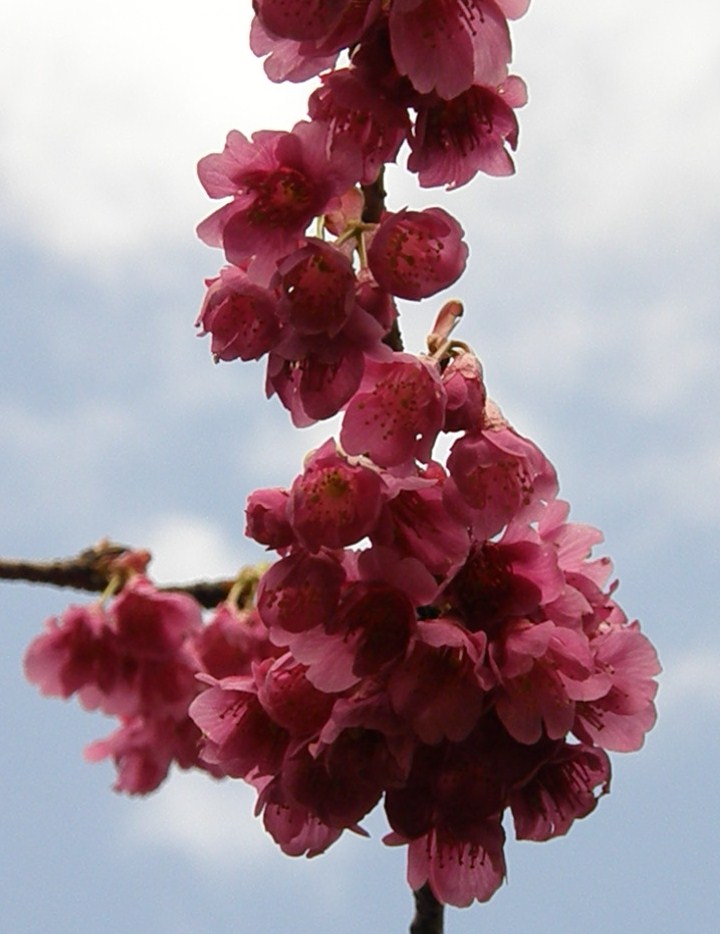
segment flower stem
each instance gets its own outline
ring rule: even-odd
[[[443,934],[444,928],[444,905],[437,900],[427,882],[424,886],[414,892],[416,911],[410,927],[410,934]]]

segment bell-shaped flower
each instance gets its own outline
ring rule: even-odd
[[[211,334],[211,351],[216,360],[250,360],[259,359],[276,345],[280,331],[280,324],[277,313],[277,298],[273,292],[252,282],[244,271],[236,267],[224,267],[216,279],[207,280],[208,289],[195,325],[200,328],[200,336]]]
[[[368,264],[378,284],[387,291],[398,297],[415,300],[426,298],[448,287],[459,278],[465,267],[468,254],[467,246],[462,238],[464,233],[459,223],[443,209],[436,207],[418,211],[402,211],[385,215],[374,234],[368,253]]]
[[[515,171],[513,161],[506,147],[515,150],[518,140],[518,123],[513,109],[524,104],[526,99],[525,85],[519,77],[512,75],[496,88],[474,85],[449,101],[431,96],[424,99],[416,105],[417,115],[412,134],[409,139],[411,151],[407,163],[409,171],[417,173],[420,185],[426,188],[444,186],[451,190],[466,184],[480,171],[492,176],[507,176]]]
[[[324,548],[341,548],[359,541],[373,531],[379,515],[382,501],[383,485],[378,472],[360,463],[352,463],[338,452],[335,442],[331,439],[314,452],[306,461],[303,472],[292,484],[288,509],[288,517],[298,541],[312,553]]]

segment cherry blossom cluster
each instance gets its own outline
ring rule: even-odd
[[[118,577],[125,584],[117,595],[90,605],[71,605],[60,618],[49,618],[44,632],[32,642],[25,656],[25,675],[46,695],[68,698],[76,694],[85,710],[98,710],[119,720],[119,727],[108,737],[91,743],[84,752],[90,762],[112,757],[117,770],[115,790],[131,794],[147,794],[163,783],[173,762],[183,769],[197,767],[217,776],[223,774],[199,758],[201,732],[188,715],[189,706],[204,685],[198,680],[198,673],[218,677],[249,671],[253,661],[273,654],[274,650],[255,612],[239,610],[232,602],[223,602],[206,622],[199,605],[189,594],[160,592],[138,565],[147,563],[148,554],[131,552],[122,558]]]
[[[635,623],[629,623],[608,586],[609,559],[589,557],[601,537],[595,529],[568,522],[568,505],[558,498],[555,471],[539,449],[512,429],[485,396],[476,363],[463,405],[450,409],[443,376],[460,363],[445,367],[410,358],[373,367],[369,391],[358,393],[345,413],[340,444],[331,439],[311,454],[290,489],[263,489],[249,496],[247,533],[281,555],[260,580],[256,609],[273,642],[288,652],[253,668],[252,676],[204,679],[209,686],[192,704],[189,712],[204,733],[204,761],[257,787],[266,828],[287,854],[320,853],[346,829],[359,830],[358,823],[382,798],[392,831],[385,842],[408,845],[408,881],[415,890],[428,880],[437,899],[456,906],[490,898],[504,877],[502,817],[510,809],[519,839],[545,840],[566,832],[575,819],[587,815],[608,787],[611,767],[605,750],[637,750],[655,719],[657,654]],[[429,456],[448,413],[463,426],[444,467]]]
[[[615,601],[610,559],[591,557],[601,533],[570,521],[553,466],[535,444],[514,429],[487,395],[482,365],[470,347],[450,337],[464,310],[456,299],[443,303],[422,354],[407,353],[399,337],[398,300],[429,299],[458,281],[469,255],[461,224],[442,208],[388,211],[383,204],[382,169],[408,143],[408,167],[425,187],[465,185],[476,173],[509,174],[525,85],[508,71],[511,51],[507,19],[524,14],[528,0],[256,0],[251,42],[272,80],[322,80],[309,99],[309,118],[288,131],[230,132],[223,151],[202,158],[198,174],[210,197],[229,199],[198,227],[203,240],[224,250],[227,265],[209,282],[197,322],[216,360],[266,360],[266,383],[299,428],[340,413],[340,432],[310,453],[290,487],[256,490],[246,501],[246,533],[277,556],[260,578],[253,608],[239,608],[231,595],[206,621],[192,597],[158,591],[131,554],[117,595],[51,620],[27,653],[26,672],[44,693],[71,696],[120,719],[118,731],[88,747],[89,759],[114,758],[120,791],[144,793],[160,785],[172,762],[252,784],[266,829],[287,855],[320,854],[383,802],[390,828],[385,843],[408,846],[408,882],[415,891],[427,884],[439,902],[460,906],[489,899],[505,877],[503,818],[509,812],[518,839],[545,840],[565,833],[610,787],[609,751],[636,751],[654,722],[658,659],[651,644]],[[446,459],[437,454],[441,437],[450,441]]]

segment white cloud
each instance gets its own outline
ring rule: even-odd
[[[148,525],[130,533],[131,540],[137,545],[148,548],[154,556],[150,569],[153,579],[160,583],[174,583],[194,580],[201,576],[207,579],[218,577],[232,577],[239,569],[243,560],[240,550],[247,552],[242,536],[238,533],[237,542],[232,543],[216,523],[198,516],[172,515],[155,517]]]
[[[5,50],[0,64],[0,158],[6,225],[61,255],[102,265],[100,260],[134,259],[161,251],[167,243],[191,242],[194,223],[212,208],[193,176],[197,158],[221,147],[226,132],[234,126],[248,133],[267,126],[288,127],[303,116],[310,85],[271,85],[246,45],[250,6],[233,0],[211,0],[201,8],[157,0],[130,0],[120,6],[73,0],[60,6],[47,0],[27,0],[22,4],[6,4],[0,17]],[[584,7],[568,0],[533,5],[527,18],[513,25],[518,68],[531,82],[531,106],[521,113],[523,142],[519,179],[479,182],[473,189],[493,230],[503,220],[519,237],[553,238],[584,249],[665,231],[667,237],[686,237],[714,217],[718,180],[716,168],[720,136],[718,77],[720,14],[711,0],[689,0],[682,8],[641,0],[630,6],[623,0]],[[412,183],[412,203],[424,202]],[[521,218],[527,233],[516,232]],[[466,194],[453,199],[464,206]]]
[[[167,240],[192,242],[194,224],[213,207],[194,178],[197,158],[222,148],[226,132],[235,126],[248,133],[268,125],[287,127],[304,115],[303,90],[273,87],[263,77],[261,64],[246,48],[251,5],[223,0],[211,0],[201,8],[162,0],[134,0],[118,5],[72,0],[60,6],[47,0],[29,0],[22,4],[5,4],[0,20],[4,48],[0,66],[1,147],[0,166],[6,205],[3,223],[61,255],[100,264],[114,254],[135,259],[144,252],[161,252]]]
[[[127,829],[127,842],[130,848],[140,845],[171,850],[190,860],[200,869],[214,875],[226,868],[229,874],[236,874],[239,867],[257,867],[260,860],[273,858],[277,850],[264,830],[261,821],[254,818],[255,791],[240,780],[216,781],[201,773],[176,771],[159,793],[139,803],[131,813]]]
[[[662,715],[676,713],[691,712],[695,718],[698,714],[699,707],[720,715],[720,648],[714,647],[697,648],[665,661],[659,696],[659,705]]]

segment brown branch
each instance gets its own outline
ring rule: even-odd
[[[364,207],[362,215],[362,220],[364,223],[373,224],[379,223],[385,207],[385,202],[386,192],[384,188],[384,165],[379,173],[377,178],[373,183],[361,186],[364,199]]]
[[[385,209],[386,191],[384,187],[384,165],[374,182],[370,184],[361,186],[365,202],[362,217],[363,223],[372,224],[378,224]],[[382,340],[393,350],[399,352],[403,352],[404,346],[397,317],[393,323],[391,328]]]
[[[414,893],[416,912],[410,927],[410,934],[443,934],[444,928],[444,905],[437,900],[427,883]]]
[[[46,585],[98,593],[103,593],[118,574],[118,560],[135,552],[133,548],[104,540],[73,557],[41,561],[0,558],[0,578],[5,580]],[[157,589],[167,592],[180,592],[192,595],[204,608],[213,608],[225,600],[233,589],[238,605],[245,606],[251,602],[261,569],[248,567],[243,569],[235,579],[203,580],[179,584],[163,585]]]

